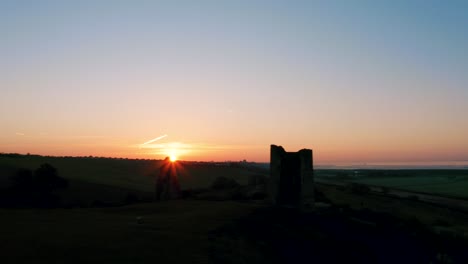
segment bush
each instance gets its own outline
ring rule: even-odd
[[[316,188],[314,188],[314,201],[316,202],[331,203],[331,201],[326,197],[324,193]]]
[[[364,184],[355,183],[351,183],[348,187],[353,193],[360,194],[366,194],[370,193],[371,190],[370,187]]]
[[[390,189],[388,187],[384,186],[381,187],[381,192],[386,195],[389,193]]]
[[[39,191],[44,192],[50,192],[57,189],[63,189],[68,187],[68,181],[58,175],[56,168],[47,163],[41,165],[36,171],[35,169],[33,182],[35,186]]]
[[[268,178],[266,176],[262,175],[250,175],[248,179],[248,184],[249,186],[266,185],[268,181]]]
[[[20,168],[11,178],[10,176],[11,188],[12,189],[17,192],[31,192],[33,187],[33,174],[32,170]]]
[[[68,181],[58,175],[57,170],[51,165],[46,163],[41,165],[40,167],[33,172],[27,169],[20,169],[10,178],[12,185],[7,191],[4,198],[5,200],[4,205],[11,207],[27,207],[31,206],[38,207],[54,207],[60,205],[60,197],[54,192],[59,189],[63,189],[68,187]]]
[[[448,221],[444,219],[439,218],[435,220],[434,223],[435,226],[440,226],[447,227],[451,226],[449,222]]]
[[[124,202],[126,204],[132,204],[140,202],[140,201],[139,197],[135,194],[130,192],[126,195]]]
[[[221,176],[215,179],[211,185],[211,188],[216,190],[229,189],[235,188],[240,186],[234,179]]]
[[[191,189],[185,189],[187,190],[182,190],[181,193],[181,198],[184,199],[188,199],[194,197],[194,191]]]
[[[341,171],[337,173],[336,173],[335,177],[336,179],[347,180],[353,178],[349,176],[348,172]]]

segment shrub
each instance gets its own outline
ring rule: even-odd
[[[324,193],[316,188],[314,188],[314,200],[317,202],[331,203],[331,201],[326,197]]]
[[[63,189],[68,187],[68,181],[58,175],[56,168],[47,163],[41,165],[36,171],[35,169],[33,182],[35,186],[39,191],[44,192],[49,192],[58,189]]]
[[[370,187],[364,184],[355,183],[351,183],[348,187],[353,193],[360,194],[366,194],[370,192],[371,191]]]
[[[59,189],[63,189],[68,187],[68,181],[58,175],[57,170],[49,164],[45,163],[33,172],[27,169],[19,169],[10,179],[12,183],[11,187],[7,191],[4,198],[6,206],[17,207],[26,207],[30,206],[39,207],[54,207],[60,205],[60,198],[55,191]]]
[[[341,172],[336,173],[335,177],[336,179],[340,179],[345,180],[353,178],[351,177],[350,177],[348,173],[343,171],[339,171]]]
[[[386,195],[389,193],[390,189],[388,187],[384,186],[381,187],[381,192]]]
[[[266,176],[262,175],[250,175],[248,179],[248,185],[252,186],[261,185],[266,185],[268,181],[268,178]]]
[[[24,169],[20,168],[12,177],[10,177],[11,184],[13,189],[24,191],[30,191],[32,187],[33,177],[33,172],[28,169]]]
[[[211,188],[216,190],[229,189],[235,188],[240,186],[234,179],[221,176],[215,179],[211,185]]]
[[[124,202],[126,204],[132,204],[140,202],[140,201],[139,197],[135,194],[130,192],[126,195]]]

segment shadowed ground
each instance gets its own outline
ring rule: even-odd
[[[391,215],[364,210],[353,210],[333,207],[317,212],[301,212],[291,209],[270,207],[258,209],[248,217],[242,219],[231,225],[227,225],[213,233],[213,245],[216,249],[213,257],[216,262],[221,263],[389,263],[468,263],[467,243],[459,239],[436,236],[422,225],[416,222],[408,221],[401,221]],[[254,247],[258,253],[248,255]],[[444,258],[452,262],[438,262]],[[237,252],[246,252],[241,255]]]
[[[0,246],[2,253],[2,263],[162,263],[205,263],[210,261],[208,233],[236,219],[252,212],[258,205],[254,204],[227,202],[187,201],[171,201],[154,204],[145,204],[125,207],[85,209],[17,210],[0,210]],[[142,217],[139,224],[137,217]]]
[[[345,263],[437,263],[438,258],[449,256],[452,263],[466,263],[468,259],[467,244],[461,239],[437,236],[418,222],[404,221],[385,213],[377,213],[367,209],[359,210],[337,207],[326,208],[315,211],[308,209],[302,212],[291,209],[272,208],[260,202],[204,201],[188,201],[181,200],[110,208],[19,210],[0,210],[0,247],[2,251],[2,263],[302,263]]]

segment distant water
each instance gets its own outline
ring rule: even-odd
[[[468,161],[434,161],[424,162],[418,161],[416,162],[379,162],[359,163],[355,163],[347,162],[349,163],[326,164],[316,164],[315,167],[317,169],[468,169]]]

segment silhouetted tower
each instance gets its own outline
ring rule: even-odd
[[[159,170],[159,175],[157,175],[155,188],[156,190],[156,200],[160,201],[161,200],[167,200],[176,199],[180,198],[181,191],[180,190],[180,184],[179,186],[176,164],[170,160],[167,156]]]
[[[312,149],[303,149],[297,152],[286,152],[281,146],[271,145],[270,168],[270,194],[273,204],[287,206],[298,206],[302,205],[303,197],[306,195],[313,200],[313,164]],[[308,189],[304,192],[303,188],[304,182],[307,182]]]

